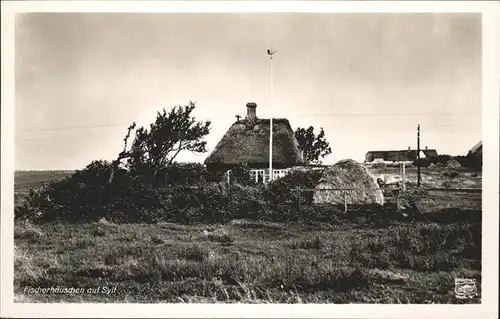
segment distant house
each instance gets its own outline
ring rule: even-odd
[[[256,103],[251,102],[247,104],[247,116],[243,119],[237,119],[228,130],[205,161],[208,170],[213,171],[225,172],[229,171],[236,165],[244,163],[250,167],[251,171],[251,177],[258,182],[263,182],[269,180],[269,151],[270,119],[259,119],[256,114]],[[287,174],[290,169],[303,164],[303,157],[293,131],[288,120],[284,118],[273,118],[273,163],[273,178],[278,178]]]
[[[365,162],[412,162],[417,159],[418,150],[412,150],[410,147],[406,150],[379,151],[371,151],[367,152],[365,158]],[[426,146],[425,149],[420,150],[420,158],[429,158],[438,156],[437,150],[433,149],[428,149]]]

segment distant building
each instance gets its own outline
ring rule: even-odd
[[[367,152],[365,158],[365,162],[412,162],[417,159],[418,150],[412,150],[410,147],[406,150],[401,150],[379,151],[371,151]],[[428,149],[426,145],[425,149],[420,150],[420,158],[427,158],[436,157],[439,155],[435,149]]]
[[[475,156],[482,157],[483,148],[482,141],[480,141],[469,150],[468,155],[471,156]]]
[[[243,119],[238,119],[228,130],[205,161],[208,170],[213,171],[221,171],[225,172],[229,171],[236,165],[244,163],[250,167],[251,171],[251,177],[258,182],[263,182],[269,180],[269,151],[270,119],[257,119],[256,112],[256,104],[252,102],[247,103],[247,116]],[[288,120],[284,118],[273,118],[273,178],[277,178],[282,177],[288,173],[291,168],[304,164],[303,157],[293,131]]]

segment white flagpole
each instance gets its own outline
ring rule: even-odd
[[[269,110],[270,118],[270,127],[269,148],[269,181],[270,183],[273,179],[273,168],[272,164],[273,158],[272,153],[273,155],[273,148],[272,150],[273,144],[273,114],[272,110],[273,106],[273,70],[272,66],[273,58],[273,54],[276,52],[272,49],[268,49],[268,54],[270,57],[270,107],[269,105],[270,112]]]

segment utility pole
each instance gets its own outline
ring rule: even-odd
[[[273,106],[273,64],[273,55],[277,52],[273,49],[271,48],[267,50],[267,54],[269,55],[270,61],[270,107],[269,105],[270,111],[269,110],[270,118],[270,125],[269,148],[269,181],[270,183],[273,179],[273,169],[272,162],[273,158],[272,153],[273,155],[273,148],[272,150],[273,144],[273,114],[272,110]]]
[[[421,179],[420,164],[420,128],[420,124],[418,124],[417,131],[417,170],[417,187],[420,187],[421,183]]]

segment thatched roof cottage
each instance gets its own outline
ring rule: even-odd
[[[371,151],[367,152],[365,158],[365,162],[375,162],[379,161],[388,162],[412,162],[417,159],[418,151],[409,147],[407,150],[378,151]],[[420,155],[421,158],[429,158],[436,157],[439,155],[435,149],[428,149],[426,146],[425,149],[420,150],[421,154]]]
[[[270,119],[259,119],[256,114],[256,103],[251,102],[247,104],[247,116],[243,119],[238,119],[228,130],[205,161],[208,170],[215,171],[227,171],[238,164],[244,163],[249,166],[256,180],[267,180],[269,163],[269,149]],[[274,177],[280,177],[287,173],[288,169],[303,164],[303,158],[293,131],[288,120],[284,118],[273,118],[273,173]]]

